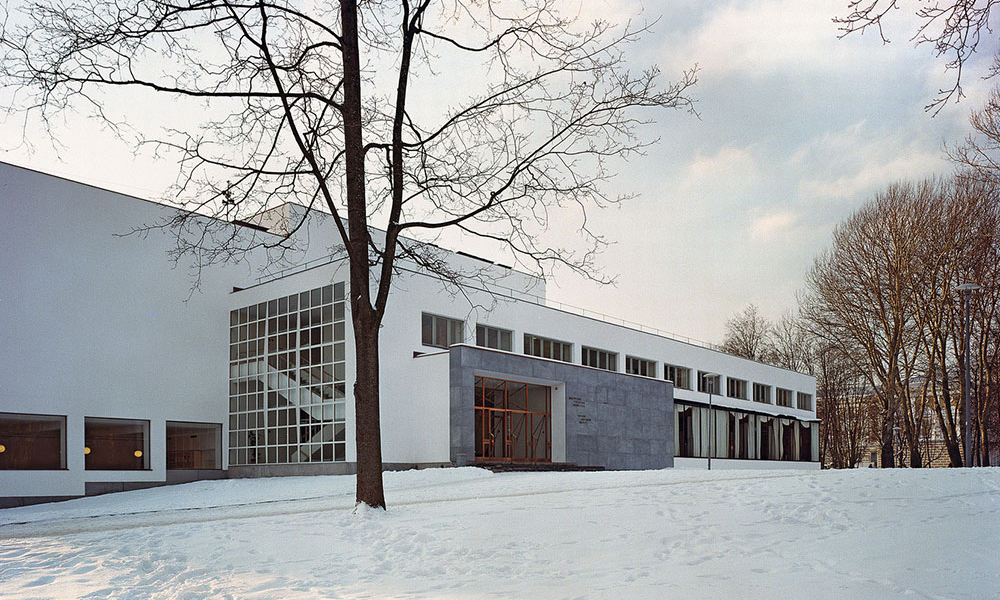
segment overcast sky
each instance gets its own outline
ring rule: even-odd
[[[873,33],[839,40],[832,16],[844,14],[847,0],[672,1],[662,0],[587,0],[579,4],[582,17],[601,15],[611,20],[656,21],[652,32],[631,50],[637,68],[657,63],[669,80],[697,63],[701,71],[694,94],[700,119],[683,112],[661,113],[653,131],[661,143],[623,166],[615,187],[640,196],[621,207],[590,215],[592,228],[617,242],[600,258],[605,273],[618,278],[615,287],[600,287],[568,274],[548,284],[552,299],[705,341],[721,341],[726,318],[753,302],[771,319],[793,307],[813,257],[828,244],[832,227],[889,182],[951,172],[942,148],[968,134],[968,113],[982,104],[991,84],[974,78],[981,70],[963,80],[967,98],[932,117],[923,108],[951,78],[928,46],[913,47],[913,17],[897,10],[888,31],[892,44],[884,45]],[[0,115],[0,160],[149,198],[158,198],[174,174],[170,166],[139,158],[93,123],[68,115],[60,137],[60,156],[31,129],[26,133],[35,143],[32,153],[21,144],[21,120]],[[170,107],[150,107],[145,118],[159,122]]]

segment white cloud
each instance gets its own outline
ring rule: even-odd
[[[840,131],[826,132],[809,140],[798,148],[789,161],[791,165],[807,174],[799,180],[798,193],[805,200],[837,200],[851,202],[894,181],[906,179],[916,179],[948,172],[951,168],[944,155],[942,145],[935,145],[931,139],[913,139],[912,135],[899,133],[886,135],[875,125],[860,121]]]
[[[721,184],[729,186],[752,180],[758,176],[759,168],[752,147],[739,148],[731,146],[724,146],[711,155],[698,154],[685,166],[684,175],[679,187],[683,191],[698,190],[704,192],[707,186],[715,187]]]
[[[704,78],[716,78],[736,74],[760,76],[782,72],[801,73],[809,71],[871,68],[881,68],[899,56],[888,49],[910,50],[902,33],[910,23],[909,15],[899,10],[887,24],[892,33],[892,38],[903,42],[874,53],[873,47],[884,47],[877,35],[853,36],[847,40],[838,39],[838,27],[833,18],[846,12],[846,3],[842,0],[807,1],[797,0],[751,0],[732,2],[716,9],[682,41],[679,48],[674,39],[663,50],[664,63],[675,69],[682,68],[694,62],[700,63]]]
[[[778,212],[769,214],[758,217],[752,220],[748,229],[751,236],[754,240],[768,242],[786,232],[796,224],[796,215],[788,210]]]

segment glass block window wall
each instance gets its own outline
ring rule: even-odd
[[[282,464],[345,461],[345,295],[343,282],[241,308],[230,313],[230,384],[229,465]]]

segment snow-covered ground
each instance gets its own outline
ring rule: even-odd
[[[843,472],[677,471],[493,474],[475,468],[386,473],[388,512],[353,509],[353,477],[311,477],[213,481],[102,496],[48,505],[0,510],[0,599],[173,599],[468,598],[843,599],[1000,598],[1000,469],[950,470],[860,470]]]

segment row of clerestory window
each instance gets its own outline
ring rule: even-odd
[[[422,343],[426,346],[444,348],[464,342],[464,321],[427,313],[422,313]],[[523,339],[523,354],[567,362],[573,362],[572,343],[525,333]],[[772,396],[772,386],[754,382],[752,388],[754,401],[807,410],[813,410],[811,394],[778,388],[776,399]],[[513,352],[513,331],[482,324],[476,324],[476,346]],[[581,345],[580,363],[585,366],[618,372],[618,352]],[[635,356],[625,355],[624,373],[653,378],[657,377],[657,361]],[[664,362],[663,378],[674,383],[677,389],[692,390],[692,369]],[[696,382],[698,392],[723,394],[720,375],[698,370]],[[725,396],[738,399],[749,399],[749,381],[727,376]]]

